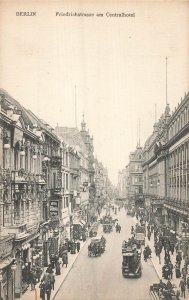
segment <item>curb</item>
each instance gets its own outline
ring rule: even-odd
[[[72,268],[74,263],[75,263],[78,258],[80,251],[79,253],[76,254],[78,254],[73,261],[71,266],[70,269],[68,269],[67,273],[63,279],[59,286],[55,292],[55,293],[52,298],[52,300],[54,300],[55,297],[59,291],[68,275],[70,272]],[[87,241],[86,240],[83,244],[82,248],[79,250],[81,251],[84,247]]]
[[[159,279],[161,279],[163,278],[159,276],[159,273],[156,268],[152,258],[150,258],[150,260],[152,263],[156,273]]]

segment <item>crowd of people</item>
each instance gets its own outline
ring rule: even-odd
[[[50,263],[47,268],[43,276],[42,275],[41,273],[37,275],[37,268],[36,271],[36,275],[35,277],[35,272],[33,269],[32,272],[33,272],[31,278],[31,290],[35,289],[35,285],[39,282],[40,282],[39,289],[40,287],[40,298],[43,300],[50,300],[52,290],[54,290],[55,280],[55,275],[61,275],[61,267],[66,267],[67,269],[68,263],[68,252],[70,252],[70,254],[75,254],[75,253],[80,251],[80,241],[68,241],[60,247],[59,252],[58,254],[51,254],[50,257]],[[37,280],[34,279],[37,278]]]
[[[154,247],[156,256],[159,258],[159,264],[163,263],[162,269],[162,278],[166,279],[170,291],[172,285],[171,281],[174,276],[174,270],[175,272],[175,277],[180,279],[179,285],[180,291],[178,289],[176,293],[176,298],[180,300],[180,296],[185,298],[186,290],[187,289],[189,293],[189,276],[188,271],[189,259],[186,254],[183,258],[182,250],[180,250],[178,243],[174,240],[169,237],[164,235],[160,229],[156,226],[148,224],[147,227],[147,236],[149,241],[153,232],[154,235]],[[174,262],[171,260],[171,256],[176,252],[176,261]],[[163,262],[161,260],[161,256],[165,257],[164,258]]]

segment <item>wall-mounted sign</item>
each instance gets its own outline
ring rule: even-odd
[[[81,202],[81,200],[78,196],[76,199],[76,204],[80,204]]]
[[[58,216],[59,212],[59,210],[58,201],[50,201],[50,204],[49,209],[50,215],[57,216]]]

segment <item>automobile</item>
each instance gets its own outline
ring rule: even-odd
[[[93,256],[97,257],[95,256],[100,256],[105,250],[106,241],[104,237],[102,236],[98,236],[91,238],[91,241],[88,247],[88,255],[89,257]]]
[[[137,249],[136,246],[137,245],[126,245],[124,253],[122,253],[123,260],[122,261],[122,273],[123,277],[128,278],[137,278],[141,277],[142,273],[141,256],[141,249]]]

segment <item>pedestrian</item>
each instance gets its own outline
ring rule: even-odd
[[[50,277],[51,289],[53,289],[54,291],[55,278],[53,271],[52,272],[51,274],[50,272]]]
[[[51,264],[49,264],[46,271],[47,273],[51,273],[53,269],[52,268]]]
[[[51,277],[49,272],[48,271],[47,269],[43,277],[43,282],[44,280],[45,285],[51,284]]]
[[[60,267],[60,263],[58,260],[56,263],[55,269],[56,267],[56,275],[61,275]]]
[[[76,245],[77,249],[77,252],[81,251],[80,250],[80,242],[78,240]]]
[[[68,261],[68,256],[67,252],[64,252],[62,258],[62,265],[63,267],[65,263],[66,267],[67,269]]]
[[[39,265],[36,267],[36,276],[39,284],[40,280],[41,274],[41,269]]]
[[[51,285],[52,284],[47,284],[46,286],[46,290],[47,300],[50,300],[51,292],[51,288],[52,290]]]
[[[35,289],[36,281],[36,274],[34,270],[31,270],[30,275],[31,290],[31,291]]]
[[[86,240],[86,234],[87,232],[88,231],[82,233],[82,241],[85,242]]]
[[[150,241],[151,236],[151,232],[149,230],[148,232],[148,240]]]
[[[157,255],[159,259],[159,264],[161,264],[161,254],[162,253],[158,252],[158,255]]]
[[[52,269],[54,269],[55,268],[55,264],[56,258],[55,254],[51,254],[50,256],[50,260]]]
[[[176,300],[180,300],[180,290],[177,289],[176,292]]]
[[[40,298],[43,300],[45,300],[46,288],[45,282],[44,282],[42,278],[40,285],[39,284],[40,292]]]
[[[170,279],[172,279],[173,275],[173,267],[174,269],[172,262],[170,260],[169,265],[170,275]]]
[[[166,264],[168,264],[170,261],[170,256],[169,252],[166,251],[165,253],[164,262]]]
[[[185,299],[185,283],[183,277],[180,281],[179,286],[181,290],[181,297],[184,297]]]
[[[166,285],[168,290],[168,291],[172,291],[173,286],[172,285],[170,280],[168,280]]]
[[[188,256],[186,254],[184,261],[185,259],[185,263],[186,267],[188,267],[189,261]]]
[[[181,277],[180,266],[178,262],[176,262],[175,265],[175,274],[176,278],[180,278]]]
[[[185,265],[184,264],[184,268],[183,266],[181,273],[182,273],[182,276],[184,280],[184,281],[186,285],[186,283],[187,269]]]
[[[188,275],[186,281],[187,287],[188,293],[189,291],[189,277]]]

